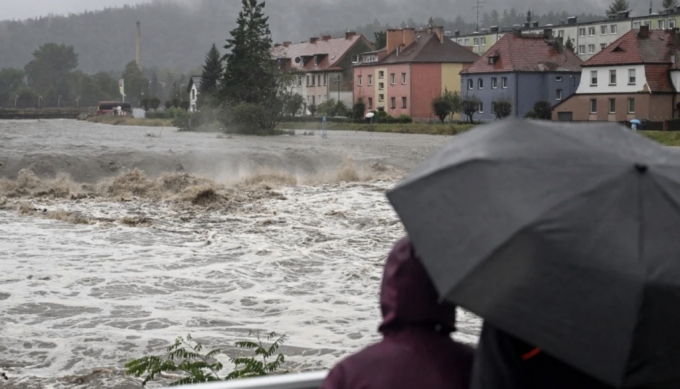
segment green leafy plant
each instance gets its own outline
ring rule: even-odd
[[[127,374],[137,377],[146,376],[142,382],[142,386],[155,379],[157,375],[168,372],[174,372],[185,376],[169,385],[174,386],[264,376],[272,374],[285,374],[285,371],[280,371],[285,359],[285,355],[276,353],[286,340],[286,336],[277,334],[273,332],[266,335],[263,340],[259,332],[255,332],[255,341],[240,341],[235,343],[236,348],[251,350],[255,355],[251,357],[241,357],[229,358],[235,369],[221,379],[220,372],[225,366],[215,358],[223,353],[218,348],[203,354],[203,345],[197,342],[189,334],[186,338],[178,337],[172,345],[167,348],[167,354],[160,356],[148,356],[133,360],[125,364]],[[263,341],[274,341],[268,346],[264,345]]]

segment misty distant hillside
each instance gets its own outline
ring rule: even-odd
[[[31,53],[40,45],[47,42],[65,43],[74,46],[79,56],[80,69],[90,72],[122,69],[124,65],[135,58],[135,22],[139,20],[142,24],[143,65],[189,70],[201,65],[205,53],[214,41],[221,47],[233,27],[240,8],[240,0],[157,0],[151,3],[66,16],[47,17],[22,21],[0,21],[0,68],[9,67],[22,68],[31,58]],[[397,27],[410,19],[413,24],[423,24],[433,15],[438,22],[444,21],[448,29],[470,30],[474,28],[474,0],[421,0],[417,1],[395,0],[269,0],[266,8],[275,42],[287,40],[297,42],[327,31],[339,33],[351,29],[356,29],[372,38],[372,32],[386,25]],[[486,0],[482,15],[496,9],[502,17],[504,8],[517,18],[523,18],[527,10],[544,14],[553,11],[552,17],[542,17],[540,22],[553,22],[572,11],[589,20],[605,13],[602,0],[564,2],[552,0]]]

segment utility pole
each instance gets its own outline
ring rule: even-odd
[[[77,105],[77,109],[79,109],[79,101],[81,98],[80,96],[76,98]]]
[[[62,95],[59,95],[58,98],[58,107],[60,107],[60,102],[62,98]]]
[[[17,102],[19,98],[19,95],[16,95],[15,98],[15,108],[17,108]]]
[[[476,10],[476,31],[479,32],[479,23],[480,9],[484,8],[484,5],[482,5],[486,3],[480,0],[476,0],[476,4],[473,8],[477,9]]]

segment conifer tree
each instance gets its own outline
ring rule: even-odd
[[[607,11],[607,15],[613,15],[618,13],[619,12],[626,11],[630,9],[629,1],[625,0],[614,0]]]
[[[222,76],[223,70],[220,54],[215,44],[213,44],[210,50],[207,54],[201,77],[200,91],[200,95],[210,95],[217,90],[219,81]]]
[[[264,14],[265,3],[259,3],[255,0],[242,0],[242,9],[237,20],[237,27],[231,31],[231,37],[224,48],[229,52],[225,55],[226,65],[221,87],[222,98],[232,103],[259,103],[271,97],[272,93],[276,93],[275,69],[271,56],[272,40],[267,18]]]
[[[663,0],[663,2],[662,4],[664,9],[667,9],[677,7],[678,3],[677,4],[677,0]]]

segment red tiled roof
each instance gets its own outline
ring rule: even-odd
[[[370,63],[366,65],[386,64],[407,63],[419,62],[422,63],[473,63],[480,57],[471,51],[448,38],[444,38],[442,43],[436,33],[422,34],[418,39],[408,46],[400,50],[399,56],[394,51],[377,63]]]
[[[671,55],[675,54],[674,34],[670,31],[656,30],[649,31],[649,37],[641,37],[638,30],[631,30],[622,36],[603,50],[585,62],[583,66],[599,66],[608,65],[631,64],[664,63],[671,65]]]
[[[543,72],[547,71],[558,72],[581,72],[582,59],[565,47],[559,53],[553,43],[545,41],[543,36],[521,36],[511,33],[505,35],[469,68],[463,71],[462,74],[481,73],[516,72]],[[489,57],[497,56],[495,63],[489,64]]]
[[[319,71],[337,69],[337,64],[354,45],[361,40],[365,41],[370,47],[374,46],[362,35],[355,35],[348,38],[338,38],[326,40],[320,39],[313,43],[309,42],[296,44],[292,44],[287,47],[282,45],[272,48],[272,56],[277,59],[289,59],[292,70]],[[323,59],[315,66],[314,55],[323,55]],[[301,58],[300,63],[296,62],[296,58]],[[303,58],[311,58],[305,63]]]
[[[675,89],[670,78],[669,69],[669,65],[665,64],[647,64],[645,67],[645,72],[647,80],[651,92],[675,92]]]

